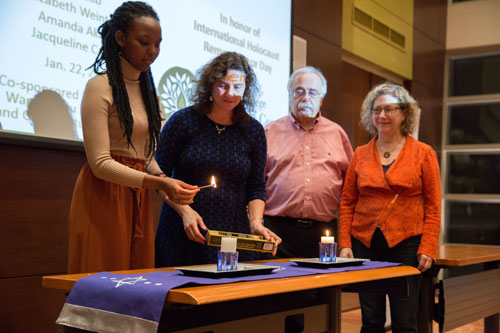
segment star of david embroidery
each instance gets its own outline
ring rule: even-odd
[[[129,277],[123,278],[119,280],[113,279],[113,283],[114,281],[116,283],[115,288],[117,288],[123,285],[133,285],[137,283],[137,282],[146,281],[148,280],[146,279],[145,279],[141,276],[137,277]]]

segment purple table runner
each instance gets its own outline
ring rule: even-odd
[[[285,269],[276,270],[269,274],[228,278],[209,278],[185,276],[180,271],[158,271],[149,273],[124,275],[104,272],[79,279],[75,284],[71,291],[56,323],[68,326],[92,331],[119,332],[156,332],[167,293],[171,289],[190,284],[208,285],[281,278],[369,269],[396,266],[401,264],[388,262],[368,261],[361,265],[333,268],[313,268],[299,267],[295,262],[277,263],[271,261],[264,265],[279,266]]]

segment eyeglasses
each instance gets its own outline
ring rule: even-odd
[[[395,105],[397,106],[392,105],[388,105],[388,106],[372,108],[371,111],[372,114],[378,115],[383,111],[387,114],[391,114],[395,112],[396,110],[400,110],[404,108],[404,106],[400,105]]]
[[[305,96],[306,92],[311,98],[315,98],[319,96],[320,96],[320,92],[315,89],[309,89],[299,88],[295,88],[292,93],[295,98]]]

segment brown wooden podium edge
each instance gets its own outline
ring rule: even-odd
[[[313,289],[347,285],[355,283],[416,275],[421,274],[416,268],[407,266],[395,266],[382,268],[365,270],[343,272],[332,274],[320,274],[296,277],[240,282],[235,283],[188,287],[171,289],[167,295],[166,301],[169,302],[197,305],[208,304],[268,295]],[[61,289],[69,292],[78,279],[95,273],[86,273],[80,274],[49,276],[43,277],[42,286],[46,288]],[[123,271],[112,272],[115,273],[129,274],[146,273],[155,271],[155,269],[147,269],[143,270]]]

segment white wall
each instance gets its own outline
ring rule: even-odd
[[[447,31],[446,50],[454,49],[468,48],[484,46],[499,45],[500,50],[500,0],[477,0],[451,4],[448,7]]]

